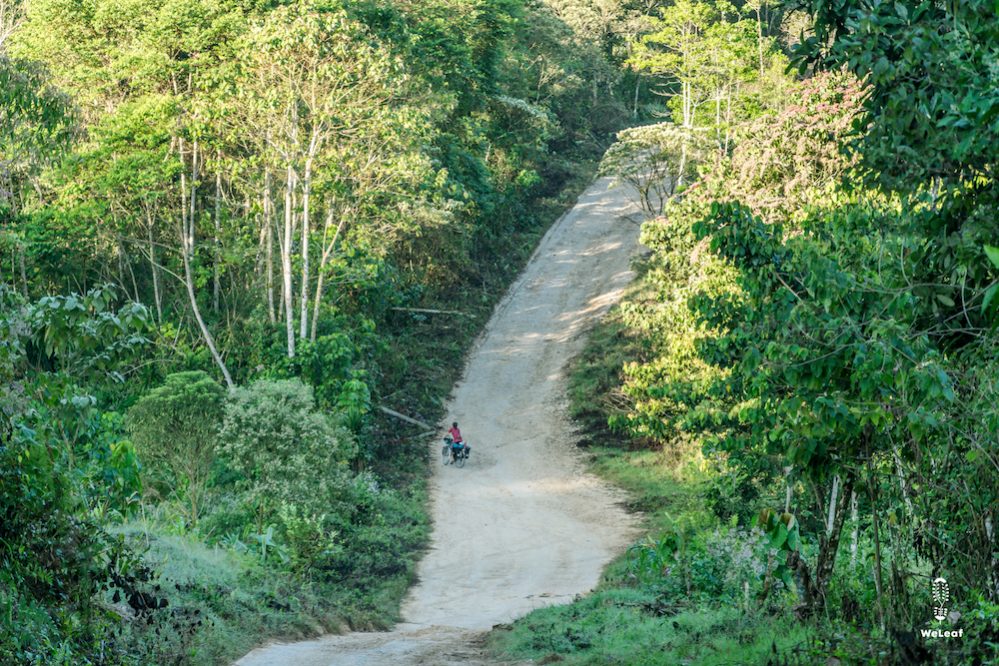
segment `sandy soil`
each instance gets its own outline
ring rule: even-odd
[[[583,469],[566,411],[564,366],[580,350],[585,330],[619,297],[632,276],[628,264],[637,247],[638,223],[627,218],[638,215],[626,192],[605,179],[596,181],[544,238],[524,272],[498,306],[469,359],[462,381],[454,389],[447,421],[458,420],[473,453],[464,469],[440,465],[440,437],[427,444],[436,464],[432,487],[434,529],[431,548],[418,567],[419,580],[402,607],[405,621],[390,632],[349,634],[290,644],[276,644],[252,651],[237,663],[243,666],[271,665],[338,666],[488,664],[482,648],[485,631],[542,606],[564,602],[595,587],[604,565],[630,543],[635,523],[620,505],[620,497]]]

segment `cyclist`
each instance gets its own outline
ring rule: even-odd
[[[452,422],[452,426],[449,430],[448,433],[452,440],[451,447],[451,462],[454,462],[458,453],[464,446],[462,435],[458,427],[458,422]]]

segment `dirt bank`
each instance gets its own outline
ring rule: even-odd
[[[628,263],[637,247],[638,224],[625,218],[638,214],[623,188],[610,188],[609,179],[600,179],[581,196],[575,207],[550,229],[526,269],[497,308],[470,358],[462,380],[454,389],[448,420],[458,420],[473,452],[464,470],[439,465],[440,438],[427,443],[436,465],[432,486],[434,529],[431,549],[419,565],[419,580],[402,608],[406,622],[391,632],[331,636],[301,643],[272,645],[253,651],[237,663],[243,666],[271,664],[341,666],[390,664],[394,666],[486,663],[480,649],[483,632],[538,607],[563,602],[594,587],[605,564],[630,543],[634,524],[618,503],[616,494],[582,469],[566,413],[564,370],[567,361],[581,349],[581,333],[616,300],[632,277]]]

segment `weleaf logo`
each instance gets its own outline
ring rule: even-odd
[[[949,600],[949,587],[946,579],[939,577],[932,581],[932,596],[934,604],[934,618],[939,621],[946,619],[948,609],[947,604]]]
[[[946,579],[939,577],[932,581],[931,592],[934,604],[933,611],[933,617],[938,621],[942,621],[948,618],[949,587]],[[942,629],[938,628],[928,629],[924,628],[919,630],[921,635],[924,639],[955,638],[963,638],[963,628],[951,629]]]

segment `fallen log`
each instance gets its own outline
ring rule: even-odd
[[[473,318],[477,315],[451,310],[443,310],[422,308],[400,307],[392,307],[391,309],[395,311],[411,312],[415,313],[434,314],[455,315]]]
[[[383,406],[379,406],[378,409],[384,413],[411,424],[420,426],[429,431],[435,431],[434,427],[423,422],[405,415]]]

